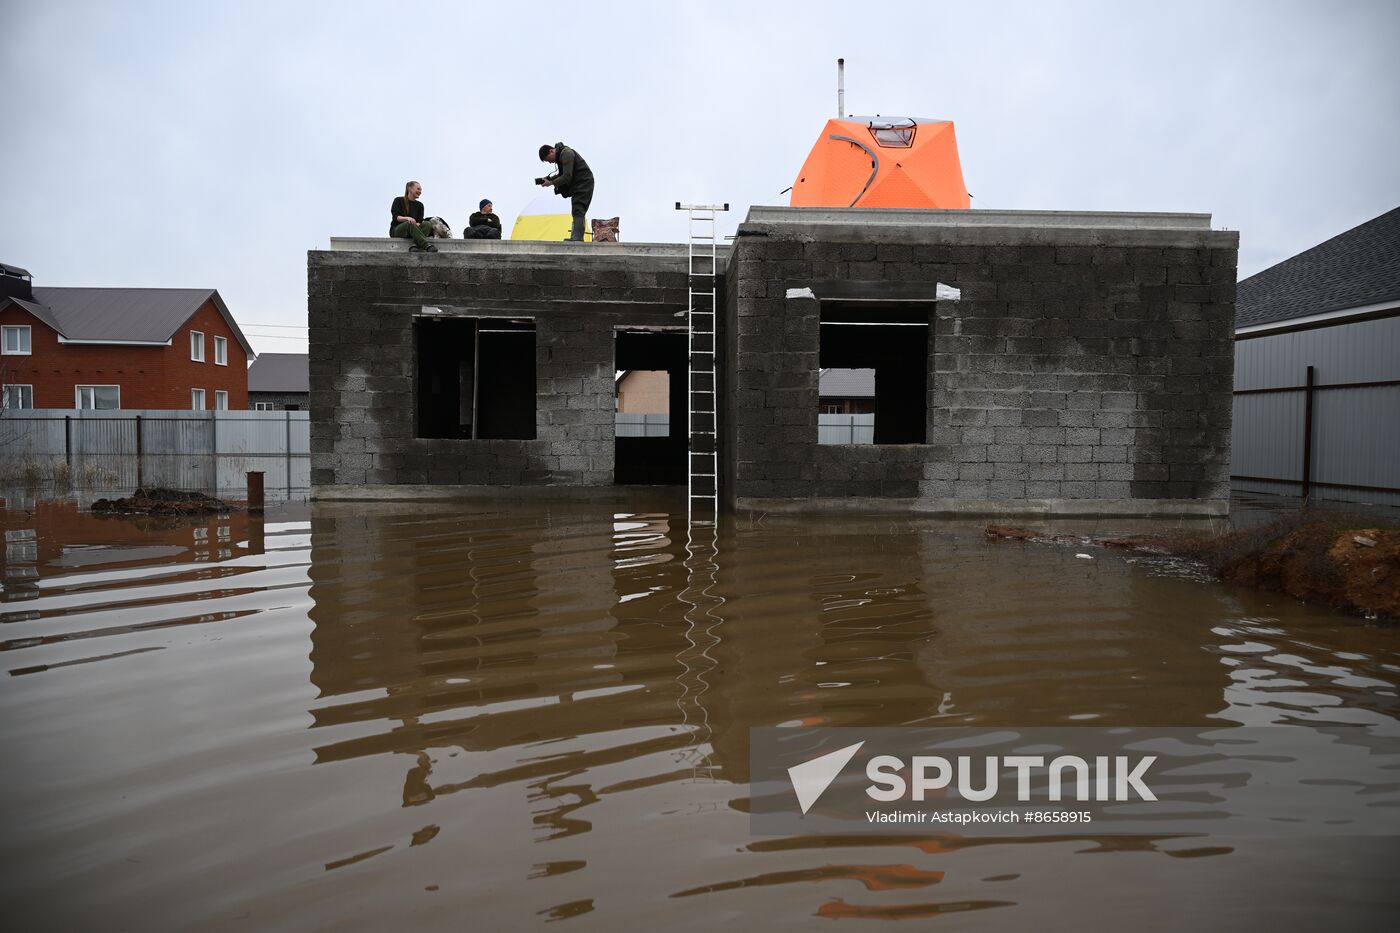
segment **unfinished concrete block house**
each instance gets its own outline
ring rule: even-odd
[[[438,254],[408,254],[404,240],[340,239],[309,255],[312,482],[320,498],[601,493],[621,484],[718,481],[718,501],[730,507],[777,508],[839,503],[934,512],[1105,514],[1219,514],[1228,503],[1237,233],[1211,230],[1209,215],[754,207],[717,260],[712,340],[691,341],[693,290],[713,287],[692,277],[687,245],[445,241]],[[819,443],[821,371],[874,369],[873,443]],[[666,436],[618,436],[617,378],[628,370],[664,371],[670,376],[670,428]]]
[[[1104,514],[1220,514],[1228,505],[1237,233],[1211,230],[1209,215],[971,210],[951,120],[844,116],[843,62],[838,60],[838,118],[827,122],[794,180],[789,207],[753,207],[727,249],[715,244],[716,205],[687,205],[692,232],[685,246],[504,241],[444,241],[439,254],[407,254],[405,240],[339,239],[309,257],[313,486],[321,498],[596,492],[631,483],[687,483],[690,506],[776,509],[838,504],[936,512]],[[618,386],[647,383],[652,417],[622,410]]]

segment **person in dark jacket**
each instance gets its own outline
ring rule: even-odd
[[[572,222],[571,241],[582,241],[584,237],[585,216],[593,198],[594,188],[594,176],[586,162],[574,149],[560,142],[552,145],[542,145],[539,150],[540,161],[556,164],[557,168],[553,175],[536,180],[543,186],[553,187],[556,193],[572,200]]]
[[[422,185],[415,181],[408,181],[405,186],[404,196],[395,198],[391,204],[391,214],[390,237],[411,238],[414,244],[409,251],[437,252],[437,247],[430,243],[422,224],[424,217],[424,207],[421,201]]]
[[[463,238],[501,239],[502,233],[500,219],[494,212],[492,202],[488,199],[482,199],[479,204],[479,211],[471,215],[468,226],[462,233]]]

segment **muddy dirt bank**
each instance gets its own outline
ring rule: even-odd
[[[1311,513],[1306,511],[1254,528],[1215,536],[1163,535],[1114,538],[1055,535],[1018,527],[991,525],[984,530],[989,539],[1094,546],[1162,554],[1199,561],[1222,581],[1285,593],[1301,600],[1359,614],[1393,624],[1400,620],[1400,529],[1367,517],[1336,513]]]

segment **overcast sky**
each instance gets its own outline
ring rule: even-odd
[[[778,204],[835,105],[835,59],[846,57],[847,111],[955,120],[964,171],[975,208],[1210,212],[1216,226],[1241,230],[1241,276],[1251,274],[1400,204],[1400,3],[1394,0],[1151,2],[873,2],[533,3],[96,2],[0,0],[0,80],[5,102],[0,149],[0,260],[30,269],[37,284],[218,288],[259,352],[304,350],[306,254],[339,235],[385,235],[388,203],[410,176],[423,182],[425,206],[460,229],[480,198],[492,198],[508,230],[519,208],[536,195],[537,146],[562,139],[584,154],[598,177],[593,216],[619,216],[625,241],[677,241],[686,230],[675,200],[728,200],[729,233],[751,204]]]

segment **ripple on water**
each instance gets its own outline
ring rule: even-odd
[[[974,929],[1074,919],[1082,892],[1106,879],[1135,898],[1100,905],[1119,927],[1152,922],[1185,888],[1218,918],[1242,915],[1241,889],[1262,883],[1286,920],[1338,882],[1384,905],[1389,879],[1320,844],[1303,852],[1165,839],[888,837],[756,839],[748,833],[748,729],[776,725],[1207,725],[1228,722],[1356,723],[1393,729],[1400,667],[1394,633],[1248,591],[1203,583],[1173,565],[1109,555],[1083,562],[1064,549],[989,545],[972,524],[817,516],[726,520],[712,539],[687,527],[676,500],[645,512],[592,503],[318,507],[268,522],[245,514],[163,524],[98,518],[58,502],[3,515],[8,539],[0,617],[6,815],[4,897],[19,915],[56,928],[103,924],[178,929],[248,925],[295,929],[391,926],[408,913],[426,927],[454,928],[464,915],[485,929],[538,923],[707,929],[727,917],[762,917],[764,927],[803,929],[815,918],[919,921],[956,912]]]

